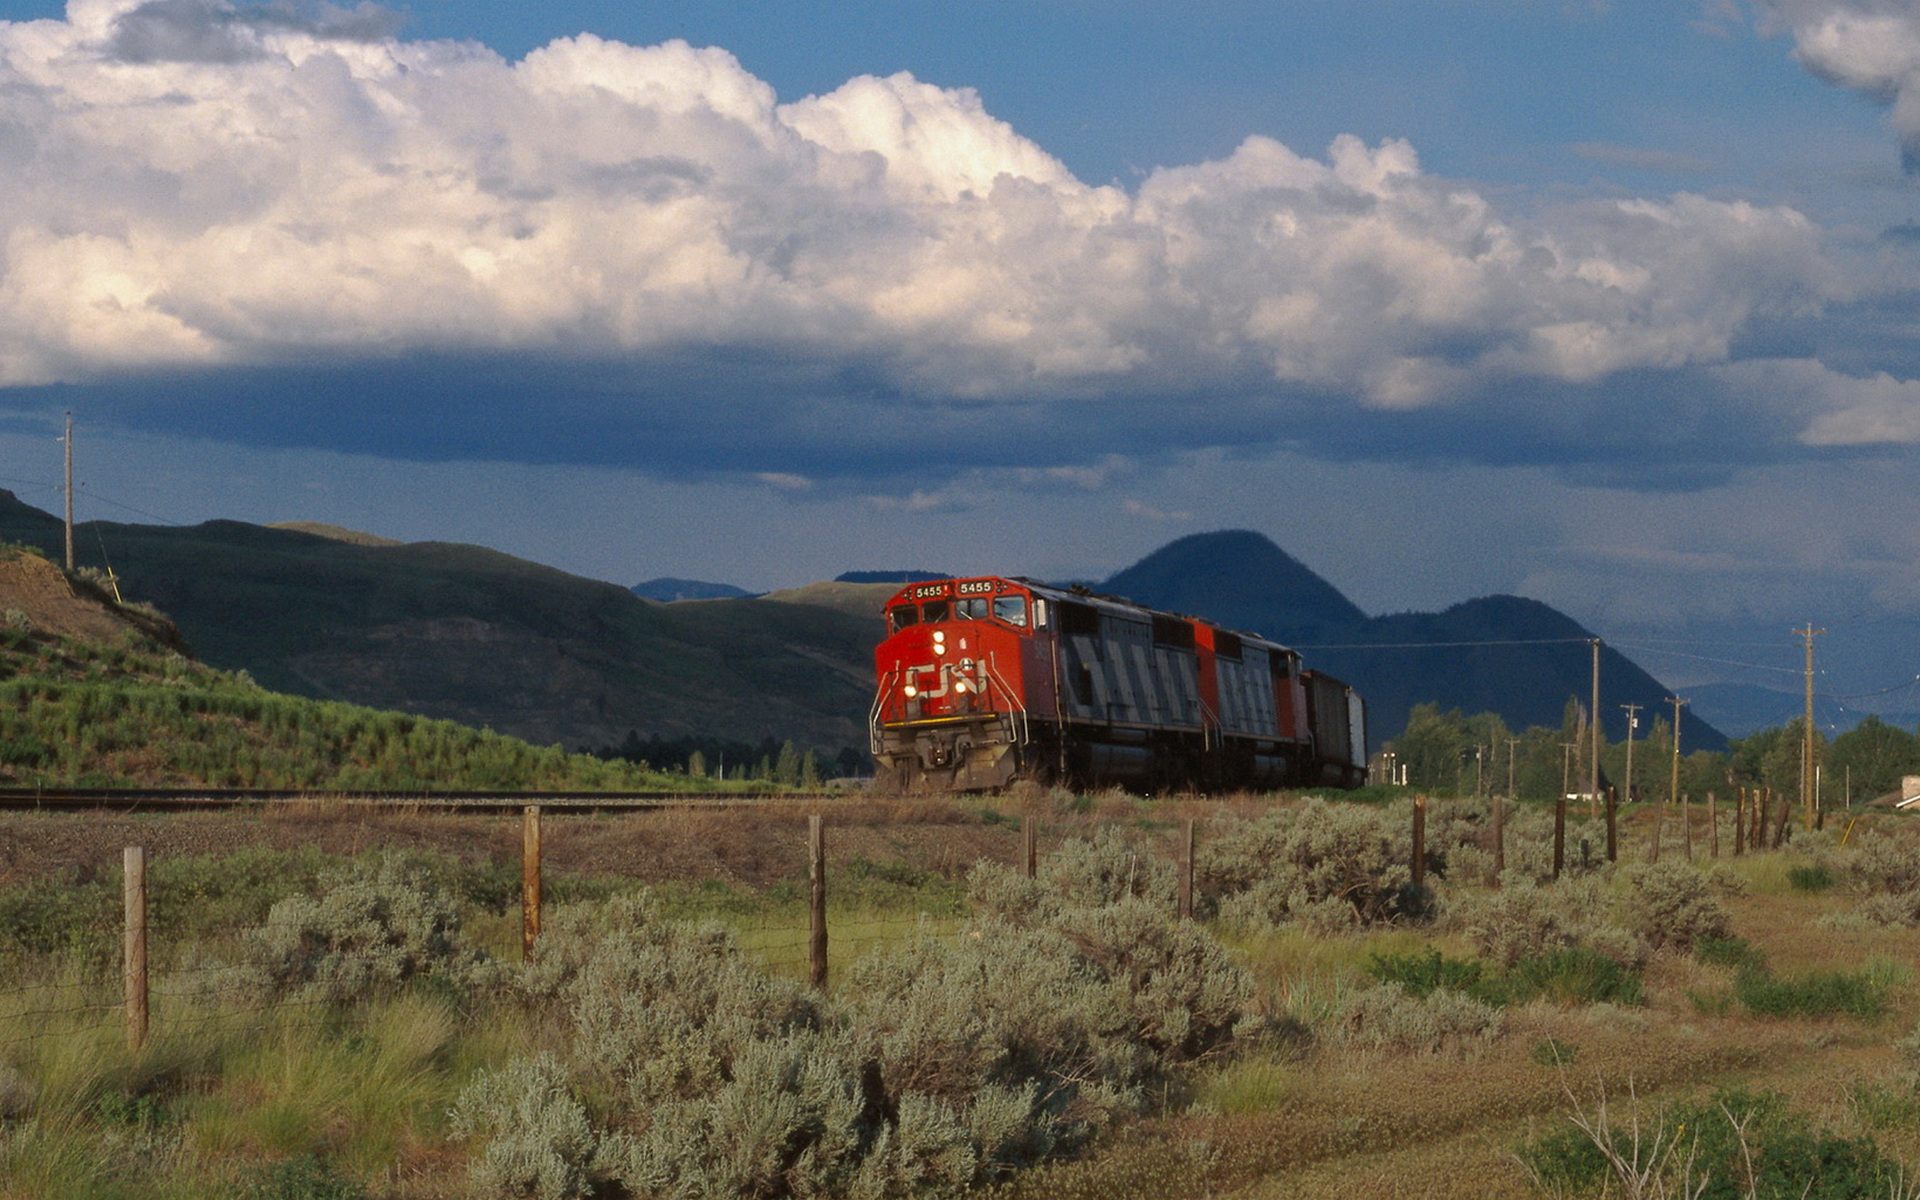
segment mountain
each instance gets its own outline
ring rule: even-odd
[[[693,600],[733,599],[749,598],[754,594],[733,585],[668,577],[659,577],[633,586],[628,590],[641,598],[663,603]]]
[[[244,671],[272,690],[460,721],[545,744],[599,746],[621,742],[630,729],[645,737],[698,735],[757,743],[769,736],[827,750],[863,745],[879,621],[811,604],[745,599],[669,605],[652,604],[613,584],[589,580],[480,547],[442,543],[372,544],[224,520],[186,528],[88,522],[77,541],[84,548],[104,547],[125,596],[168,613],[204,663]],[[59,554],[63,534],[59,520],[0,490],[0,537]]]
[[[1234,630],[1258,633],[1284,643],[1318,641],[1365,623],[1366,615],[1334,587],[1259,533],[1238,530],[1194,535],[1178,539],[1104,581],[1098,590],[1154,607],[1204,616]]]
[[[1400,733],[1414,704],[1429,702],[1467,713],[1495,711],[1513,728],[1560,726],[1569,698],[1586,705],[1591,695],[1591,633],[1546,604],[1510,595],[1468,600],[1438,613],[1407,613],[1371,618],[1325,580],[1256,532],[1224,531],[1181,538],[1104,581],[1098,589],[1145,605],[1203,616],[1231,628],[1263,634],[1300,650],[1307,664],[1346,680],[1368,699],[1370,735],[1375,746]],[[1601,659],[1601,718],[1610,738],[1625,737],[1624,703],[1635,703],[1652,713],[1662,712],[1670,691],[1631,661],[1603,644]],[[1682,744],[1701,749],[1721,749],[1727,739],[1697,714],[1683,709]]]
[[[1684,693],[1701,716],[1734,738],[1742,738],[1764,729],[1786,725],[1805,716],[1805,694],[1752,685],[1728,683],[1699,685],[1686,689]],[[1920,716],[1910,710],[1891,709],[1872,713],[1849,707],[1832,698],[1815,693],[1814,723],[1828,738],[1849,731],[1873,714],[1886,723],[1912,729]]]

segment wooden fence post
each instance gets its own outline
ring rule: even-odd
[[[1745,848],[1746,833],[1745,829],[1747,789],[1741,785],[1736,794],[1736,805],[1733,853],[1736,858],[1742,856]]]
[[[1178,917],[1183,920],[1191,920],[1194,913],[1195,847],[1195,822],[1193,818],[1187,818],[1184,823],[1182,849],[1179,866],[1179,886]]]
[[[1557,880],[1562,876],[1565,858],[1565,835],[1567,799],[1564,787],[1556,797],[1553,849],[1553,878]]]
[[[1023,876],[1029,880],[1037,877],[1037,819],[1028,813],[1023,819],[1022,827],[1023,843],[1022,870]]]
[[[531,960],[540,931],[542,903],[541,810],[537,804],[523,807],[523,852],[522,873],[523,959]]]
[[[1653,814],[1648,859],[1649,864],[1658,864],[1661,846],[1663,818],[1666,799],[1660,799],[1652,803]]]
[[[127,1042],[129,1050],[137,1053],[143,1049],[148,1034],[149,1012],[148,952],[147,943],[147,901],[144,846],[128,846],[123,852],[124,914],[124,984]]]
[[[828,976],[828,938],[826,920],[826,885],[824,829],[822,815],[815,814],[808,817],[809,877],[810,884],[809,929],[810,984],[817,990],[825,990]]]
[[[1423,887],[1426,870],[1426,841],[1425,832],[1427,797],[1423,794],[1416,794],[1413,800],[1412,837],[1412,886],[1417,889]]]
[[[1707,793],[1707,806],[1709,845],[1709,851],[1710,857],[1717,860],[1720,856],[1720,838],[1718,834],[1716,792],[1710,789]]]
[[[1606,794],[1606,851],[1608,863],[1617,862],[1618,858],[1617,823],[1617,792],[1614,786],[1609,785]]]
[[[1493,802],[1493,878],[1490,885],[1497,889],[1500,885],[1500,878],[1505,868],[1505,800],[1503,796],[1495,795]]]
[[[1788,830],[1791,823],[1791,814],[1792,804],[1783,794],[1779,808],[1779,818],[1773,840],[1773,848],[1777,850],[1784,846],[1787,839]]]

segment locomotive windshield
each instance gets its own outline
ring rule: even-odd
[[[888,610],[889,628],[893,634],[919,623],[938,623],[954,620],[976,620],[993,619],[1015,627],[1024,628],[1029,624],[1028,598],[1024,595],[1007,594],[992,597],[978,596],[931,599],[918,604],[911,602],[900,603]]]

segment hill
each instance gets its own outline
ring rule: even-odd
[[[540,743],[595,747],[621,742],[629,731],[664,736],[695,734],[758,743],[770,736],[831,752],[863,744],[877,622],[817,605],[748,599],[669,605],[650,604],[617,585],[582,578],[483,548],[443,543],[370,544],[231,521],[212,521],[186,528],[89,522],[81,543],[106,546],[126,595],[167,612],[209,665],[246,672],[274,691],[460,721]],[[61,543],[60,521],[0,490],[0,537],[52,550]]]
[[[639,597],[661,603],[670,603],[693,600],[732,599],[748,598],[754,594],[734,585],[668,577],[660,577],[632,586],[629,590]]]
[[[1439,612],[1369,617],[1329,583],[1256,532],[1228,531],[1183,537],[1106,580],[1099,589],[1149,606],[1187,612],[1296,646],[1310,664],[1346,680],[1368,697],[1371,740],[1376,745],[1399,734],[1414,703],[1431,702],[1466,713],[1496,712],[1513,728],[1560,726],[1568,699],[1587,704],[1591,694],[1591,633],[1549,605],[1517,596],[1492,596],[1466,601]],[[1626,657],[1602,645],[1601,716],[1610,739],[1625,738],[1625,717],[1618,705],[1635,702],[1651,713],[1662,712],[1670,691]],[[1682,744],[1708,750],[1725,749],[1726,737],[1691,711],[1683,713]]]
[[[1366,623],[1367,616],[1338,590],[1259,533],[1238,530],[1194,535],[1176,540],[1106,580],[1099,589],[1149,606],[1204,616],[1233,629],[1259,633],[1287,644],[1324,640]]]

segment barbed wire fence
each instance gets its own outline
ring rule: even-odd
[[[329,1021],[352,997],[275,985],[276,955],[263,938],[261,921],[209,925],[195,919],[192,888],[153,881],[145,848],[129,845],[120,856],[121,908],[117,922],[101,913],[66,943],[12,950],[0,963],[0,1050],[55,1037],[84,1039],[105,1049],[117,1038],[138,1051],[155,1031],[211,1027],[247,1034],[301,1021]],[[805,903],[756,903],[720,909],[716,917],[733,927],[741,953],[769,970],[804,977],[816,988],[827,989],[835,966],[896,943],[961,933],[966,920],[959,910],[936,912],[834,905],[836,884],[826,851],[832,827],[818,814],[807,820]],[[1734,855],[1782,844],[1787,807],[1756,791],[1729,806],[1656,805],[1643,858],[1656,862],[1662,844],[1693,857],[1697,818],[1705,816],[1702,839],[1718,859],[1723,824]],[[540,954],[543,920],[550,907],[540,807],[528,806],[522,814],[518,941],[523,962]],[[1201,822],[1188,817],[1172,829],[1170,855],[1176,881],[1173,908],[1181,920],[1195,916],[1196,854]],[[1032,815],[1007,823],[1018,841],[1006,857],[1028,879],[1038,874],[1040,821]],[[1411,874],[1416,888],[1426,882],[1428,799],[1417,795],[1411,808]],[[1497,886],[1509,838],[1502,803],[1491,804],[1485,834],[1491,867],[1486,883]],[[344,976],[373,978],[378,957],[392,948],[373,944],[356,951],[362,959],[340,964]],[[1553,825],[1556,873],[1561,868],[1564,809]],[[858,874],[859,860],[836,868],[843,882]],[[1579,858],[1591,866],[1584,838]]]

